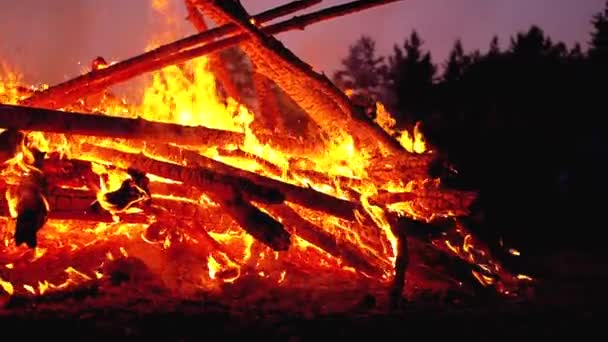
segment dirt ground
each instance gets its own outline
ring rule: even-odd
[[[416,335],[426,338],[441,338],[506,340],[570,336],[582,339],[602,331],[600,324],[604,321],[607,300],[608,271],[605,266],[606,256],[566,253],[556,256],[535,259],[531,265],[541,278],[533,301],[514,303],[493,301],[455,304],[429,298],[414,300],[398,311],[389,312],[368,295],[334,291],[312,297],[299,294],[267,293],[266,298],[258,298],[254,301],[239,301],[238,296],[229,301],[213,298],[175,302],[151,297],[138,299],[134,296],[122,302],[114,298],[112,305],[102,306],[104,295],[91,288],[66,298],[56,298],[43,303],[15,298],[4,302],[4,308],[0,310],[0,328],[4,335],[15,333],[19,338],[32,339],[38,337],[55,340],[107,341],[112,340],[127,340],[200,341],[211,338],[256,339],[288,341],[321,340],[325,339],[340,340],[361,338],[406,339]],[[348,297],[355,306],[343,305],[343,309],[327,312],[317,309]],[[291,309],[273,304],[277,297],[288,297],[294,304]]]

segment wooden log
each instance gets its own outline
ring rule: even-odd
[[[382,192],[369,198],[370,203],[384,207],[391,204],[403,202],[408,202],[416,200],[417,198],[416,194],[409,192],[391,193],[393,192]]]
[[[267,172],[273,175],[278,176],[282,175],[283,171],[280,167],[273,163],[254,154],[246,152],[239,148],[235,149],[223,149],[219,148],[221,149],[217,149],[219,155],[223,157],[231,157],[248,160],[253,160],[258,164]]]
[[[157,140],[172,141],[178,143],[193,145],[205,144],[212,145],[232,144],[242,139],[242,134],[233,132],[210,129],[202,126],[194,127],[135,119],[122,118],[103,115],[64,112],[44,109],[0,104],[0,127],[31,131],[74,134],[80,135],[153,141]]]
[[[49,205],[49,209],[48,218],[54,220],[67,220],[82,221],[105,222],[114,222],[112,215],[104,210],[97,210],[92,205],[96,200],[95,193],[89,190],[64,189],[60,188],[52,188],[46,195],[46,199]],[[119,214],[118,216],[122,222],[129,223],[143,223],[148,222],[149,218],[145,215],[139,214]],[[7,217],[9,216],[8,204],[5,198],[6,188],[0,188],[0,216]]]
[[[197,165],[203,168],[209,169],[221,174],[242,179],[261,187],[273,189],[282,194],[286,200],[330,215],[335,216],[349,220],[356,220],[354,211],[358,210],[362,211],[360,204],[340,199],[314,190],[310,188],[305,188],[270,178],[221,163],[210,158],[203,156],[196,152],[167,145],[160,146],[151,146],[146,148],[146,154],[161,156],[175,162],[184,162],[190,165]],[[255,198],[251,198],[245,190],[244,195],[252,200],[259,201]]]
[[[387,150],[396,155],[403,154],[405,150],[400,143],[387,133],[379,126],[366,116],[363,110],[354,106],[345,94],[338,89],[323,75],[317,73],[307,64],[301,60],[275,38],[265,33],[249,20],[249,15],[239,6],[232,2],[226,1],[209,0],[197,2],[204,13],[217,22],[233,22],[253,38],[241,45],[248,54],[256,66],[257,70],[263,73],[278,85],[327,132],[332,136],[340,136],[345,129],[359,139],[363,147],[376,150],[379,142]],[[380,3],[384,4],[396,1],[363,1],[367,3]]]
[[[116,117],[103,115],[66,112],[37,108],[0,104],[0,127],[21,130],[71,134],[102,137],[130,139],[144,141],[160,141],[165,142],[169,141],[183,145],[202,146],[212,146],[243,145],[245,140],[244,134],[236,132],[213,129],[202,126],[184,126],[176,124]],[[260,141],[266,141],[272,145],[276,143],[276,147],[289,149],[291,145],[296,148],[300,145],[297,140],[284,137],[266,137],[261,136]]]
[[[240,192],[247,193],[249,198],[268,203],[282,203],[285,197],[274,188],[257,184],[247,179],[241,177],[219,173],[214,170],[203,167],[187,167],[150,158],[141,153],[139,154],[128,153],[84,143],[81,145],[79,151],[82,155],[99,159],[124,169],[133,168],[143,172],[178,181],[198,187],[206,191],[214,193],[228,199],[236,195],[235,188]]]
[[[287,251],[291,242],[289,233],[284,228],[282,224],[267,214],[257,208],[249,202],[239,195],[234,196],[227,198],[210,193],[211,199],[218,203],[240,226],[255,238],[269,246],[276,251]]]
[[[238,31],[237,26],[229,25],[194,35],[116,64],[101,70],[83,75],[50,88],[31,97],[21,102],[22,105],[50,108],[62,108],[85,96],[98,92],[111,86],[151,71],[157,70],[166,66],[173,65],[236,45],[249,39],[248,34],[240,34],[208,44],[199,46],[217,38]],[[309,25],[367,9],[383,3],[379,1],[357,1],[352,3],[336,6],[290,19],[264,28],[264,32],[268,34],[275,34],[292,30],[302,30]],[[306,1],[295,1],[270,11],[283,15],[287,12],[300,9]],[[261,14],[254,17],[257,23],[264,23],[269,16],[261,19]]]
[[[383,276],[384,273],[382,260],[375,260],[371,261],[359,251],[357,247],[345,241],[339,241],[332,235],[316,225],[303,218],[294,210],[286,204],[271,205],[263,204],[259,204],[278,220],[294,235],[296,235],[323,250],[329,254],[339,259],[345,266],[349,266],[366,275],[373,278],[378,279]]]
[[[86,187],[90,189],[97,189],[100,185],[99,175],[95,174],[93,171],[91,162],[74,159],[63,158],[59,153],[56,152],[46,153],[41,169],[45,175],[50,187],[82,188]]]
[[[239,42],[231,41],[217,44],[213,50],[194,51],[194,47],[211,42],[215,39],[238,31],[238,27],[234,25],[227,25],[197,34],[157,48],[153,50],[102,69],[90,72],[36,93],[28,98],[20,102],[22,105],[49,108],[62,108],[75,102],[79,99],[98,92],[111,86],[151,71],[157,70],[163,67],[176,64],[237,44]],[[312,4],[318,3],[318,0],[301,0],[292,2],[264,12],[254,17],[257,22],[262,23],[281,17],[308,7]],[[319,20],[325,20],[330,18],[319,18]],[[182,54],[189,51],[193,53],[187,54]],[[243,34],[242,39],[247,39]]]
[[[406,278],[408,266],[410,261],[408,243],[408,236],[406,230],[399,226],[391,223],[391,228],[393,233],[397,238],[397,254],[395,258],[394,269],[395,273],[389,295],[391,308],[394,309],[399,309],[404,300],[403,293],[406,286]]]
[[[141,154],[132,154],[86,144],[82,144],[80,153],[106,161],[122,168],[134,168],[140,171],[179,181],[199,187],[207,193],[211,199],[217,203],[246,231],[259,240],[275,250],[280,251],[287,249],[290,242],[288,233],[284,230],[282,225],[252,205],[247,200],[243,198],[242,193],[247,193],[249,198],[268,203],[281,203],[284,199],[282,194],[274,189],[256,184],[246,179],[230,175],[220,174],[202,167],[190,168],[149,158]]]

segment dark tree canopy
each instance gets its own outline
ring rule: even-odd
[[[350,89],[364,91],[373,94],[378,94],[383,81],[382,76],[384,57],[378,57],[376,51],[375,41],[368,36],[362,36],[356,43],[350,46],[348,56],[342,60],[342,65],[343,69],[338,70],[333,77],[335,83],[342,89]]]
[[[392,93],[395,99],[395,115],[399,117],[398,124],[411,124],[428,115],[431,109],[432,91],[437,69],[433,63],[430,52],[424,52],[422,48],[423,42],[417,32],[413,31],[403,44],[403,48],[395,44],[393,55],[389,56],[387,76],[387,86]]]
[[[496,36],[490,42],[485,53],[466,51],[461,40],[456,40],[447,59],[437,68],[419,35],[415,30],[387,56],[386,73],[380,81],[383,98],[396,119],[398,128],[410,127],[416,122],[421,122],[425,136],[434,149],[438,158],[430,172],[432,177],[441,177],[445,186],[475,190],[480,194],[469,219],[479,235],[490,234],[496,240],[512,241],[529,251],[557,248],[583,242],[588,247],[601,247],[600,243],[593,245],[586,238],[599,228],[593,222],[603,210],[601,202],[593,199],[603,197],[608,190],[602,165],[608,162],[608,129],[603,122],[606,113],[604,85],[608,76],[608,1],[606,7],[591,19],[590,42],[588,51],[579,44],[569,46],[552,39],[539,27],[533,26],[523,32],[515,32],[502,49]],[[560,236],[559,229],[580,228],[589,234]],[[363,69],[354,64],[350,68]],[[373,60],[382,60],[374,54]]]
[[[591,39],[589,52],[590,58],[594,61],[608,61],[608,2],[607,0],[604,11],[595,15],[592,21],[593,26],[593,30],[591,34]]]
[[[473,59],[472,56],[466,55],[463,48],[462,42],[457,39],[447,61],[445,68],[442,79],[446,82],[451,82],[459,80],[463,75],[466,69],[471,63]]]

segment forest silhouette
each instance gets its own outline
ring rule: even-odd
[[[603,248],[603,242],[596,236],[603,227],[604,201],[607,191],[603,175],[606,158],[607,134],[605,124],[608,71],[608,1],[604,10],[592,17],[588,48],[584,50],[579,43],[569,49],[564,43],[553,40],[537,26],[515,34],[502,50],[497,37],[492,39],[486,52],[466,52],[461,41],[456,41],[446,62],[437,65],[429,52],[425,51],[423,38],[414,30],[389,56],[378,56],[372,38],[363,36],[351,46],[333,80],[341,89],[352,89],[363,98],[383,101],[396,119],[398,127],[409,128],[419,121],[426,138],[439,156],[430,171],[431,176],[440,177],[446,186],[479,191],[478,199],[472,206],[472,214],[467,218],[478,234],[518,246],[530,253],[544,253],[551,250],[586,249]]]

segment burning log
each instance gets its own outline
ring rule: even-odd
[[[314,190],[309,188],[304,188],[260,175],[221,163],[192,151],[185,149],[181,149],[168,145],[163,146],[156,146],[146,150],[154,155],[158,154],[175,162],[185,162],[191,165],[197,165],[200,167],[209,169],[222,174],[241,178],[244,182],[250,182],[259,186],[276,190],[284,196],[285,200],[316,210],[338,217],[350,220],[356,220],[354,211],[360,208],[359,204],[337,198]],[[258,201],[256,198],[250,198],[253,200]]]
[[[289,248],[290,242],[290,234],[284,228],[282,224],[267,214],[263,212],[244,199],[241,195],[239,194],[228,198],[222,198],[214,194],[210,194],[211,199],[218,202],[223,209],[244,229],[255,238],[271,247],[276,251],[285,251]]]
[[[0,133],[0,163],[2,163],[16,155],[18,149],[24,138],[23,134],[17,130],[13,129],[8,129]]]
[[[249,41],[243,42],[242,47],[248,54],[258,70],[268,78],[272,79],[304,109],[325,131],[339,134],[345,128],[356,136],[361,138],[365,147],[375,147],[378,141],[394,154],[402,154],[405,150],[398,142],[368,118],[350,102],[347,96],[338,89],[325,76],[315,73],[311,67],[301,60],[273,37],[265,33],[249,20],[249,16],[241,6],[236,6],[235,2],[217,1],[197,1],[202,10],[217,22],[231,22],[236,24],[245,32],[253,38]],[[395,1],[363,1],[367,3],[387,3]]]
[[[91,221],[94,222],[114,222],[113,215],[104,210],[96,209],[93,205],[97,199],[95,193],[89,190],[83,190],[55,188],[48,191],[45,198],[48,204],[48,219],[57,220]],[[150,219],[144,214],[117,214],[121,222],[130,223],[145,223]],[[6,188],[0,188],[0,216],[6,217],[10,217],[8,202],[5,200]]]
[[[395,273],[392,286],[389,294],[391,306],[394,310],[400,307],[403,300],[403,294],[406,284],[406,274],[410,259],[409,256],[408,241],[408,237],[405,229],[404,228],[391,223],[391,228],[394,234],[397,238],[397,254],[395,258],[395,262],[394,269]]]
[[[206,141],[215,144],[224,142],[230,144],[240,140],[239,133],[215,130],[200,126],[196,127],[181,126],[181,125],[148,121],[140,119],[131,119],[92,114],[72,113],[43,109],[0,104],[0,126],[8,128],[30,131],[37,131],[57,133],[65,133],[90,136],[108,137],[141,140],[167,139],[179,143],[194,145],[204,144]]]
[[[31,248],[35,248],[37,245],[36,233],[44,226],[48,218],[49,209],[45,199],[44,188],[44,178],[42,174],[34,173],[23,178],[17,186],[10,186],[6,194],[9,205],[9,211],[11,214],[10,224],[14,226],[16,246],[19,246],[24,243]]]
[[[268,172],[273,175],[278,176],[282,175],[283,171],[280,167],[273,163],[267,160],[256,155],[242,150],[237,148],[238,149],[218,149],[217,151],[220,156],[225,157],[231,157],[238,158],[246,160],[253,160],[262,167],[264,171]]]
[[[10,216],[9,225],[14,231],[15,240],[17,247],[24,243],[32,249],[37,246],[36,234],[44,225],[48,218],[49,207],[46,200],[47,182],[44,174],[40,169],[45,154],[37,150],[31,150],[26,147],[25,135],[10,129],[4,133],[2,138],[6,141],[5,152],[12,153],[3,164],[5,167],[1,174],[8,180],[5,195]]]
[[[236,32],[239,28],[233,24],[224,26],[191,36],[113,65],[99,71],[91,72],[37,93],[21,102],[22,105],[50,108],[61,108],[71,104],[81,98],[108,88],[113,85],[161,68],[179,63],[233,46],[249,39],[248,34],[240,34],[208,44],[211,40]],[[385,1],[358,1],[329,8],[287,20],[264,28],[264,32],[268,34],[275,34],[298,29],[302,30],[309,25],[353,13],[396,0]],[[257,23],[262,23],[309,6],[307,1],[296,1],[268,11],[253,17]]]
[[[245,230],[253,236],[278,251],[287,249],[289,245],[289,236],[280,223],[276,221],[256,208],[243,198],[241,192],[247,193],[248,198],[267,203],[281,203],[284,199],[282,194],[274,189],[256,184],[246,179],[217,173],[203,167],[191,168],[152,159],[140,154],[132,154],[86,144],[81,149],[82,153],[111,163],[126,169],[132,167],[144,172],[179,181],[199,187],[205,191],[215,202],[219,203],[236,222]]]
[[[250,198],[267,203],[281,203],[284,199],[283,195],[278,191],[271,187],[257,184],[247,179],[235,176],[218,173],[209,168],[201,167],[192,168],[178,165],[149,158],[142,154],[127,153],[115,150],[87,144],[82,144],[80,151],[84,155],[99,159],[124,169],[133,168],[148,173],[189,184],[191,184],[211,193],[221,194],[223,198],[230,198],[237,195],[237,191],[247,193]]]
[[[74,159],[67,159],[62,157],[60,153],[54,152],[46,154],[41,169],[48,181],[49,187],[56,187],[79,188],[86,187],[92,189],[98,188],[100,179],[98,175],[93,172],[91,162]]]
[[[98,201],[98,202],[102,207],[110,212],[115,213],[126,212],[128,209],[141,202],[145,202],[150,203],[151,194],[148,188],[149,180],[145,175],[133,170],[127,170],[131,177],[124,181],[123,181],[119,189],[111,192],[104,193]]]
[[[373,196],[369,199],[370,203],[384,207],[391,204],[402,202],[409,202],[415,200],[417,197],[417,195],[411,192],[404,192],[398,193],[384,192]]]
[[[210,146],[243,145],[245,138],[244,134],[235,132],[212,129],[202,126],[184,126],[176,124],[124,118],[93,114],[73,113],[36,108],[0,104],[0,127],[29,131],[35,131],[103,137],[109,137],[148,141],[160,141],[164,142],[168,140],[178,144],[198,146]],[[269,137],[260,136],[259,140],[271,143],[275,143],[286,148],[300,146],[296,139]]]
[[[331,255],[341,260],[345,266],[349,266],[371,277],[380,278],[383,274],[380,260],[374,260],[373,264],[355,247],[346,242],[339,242],[335,237],[316,225],[303,218],[294,210],[286,204],[270,205],[260,205],[275,217],[289,229],[292,234],[296,235],[314,245],[320,248]]]

